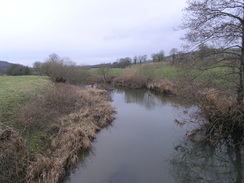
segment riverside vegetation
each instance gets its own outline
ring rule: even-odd
[[[41,73],[49,76],[54,81],[62,82],[90,84],[111,84],[115,86],[123,86],[133,88],[145,88],[163,93],[168,95],[172,95],[181,100],[186,99],[187,102],[191,101],[198,105],[200,110],[198,114],[194,115],[199,126],[189,137],[194,141],[203,142],[207,141],[214,144],[222,140],[231,139],[235,139],[235,144],[242,144],[242,140],[244,136],[243,114],[242,109],[243,102],[240,102],[239,83],[238,79],[240,74],[235,67],[237,64],[233,65],[233,61],[230,57],[232,53],[219,53],[218,49],[211,48],[206,45],[201,45],[197,51],[185,53],[179,53],[161,62],[155,62],[140,64],[131,64],[128,60],[125,68],[110,68],[111,64],[100,64],[98,68],[74,67],[71,62],[61,58],[55,54],[51,54],[48,60],[40,65],[39,69]],[[125,59],[121,59],[121,65],[123,65]],[[199,139],[199,133],[201,133],[201,139]]]
[[[187,58],[179,59],[178,63],[167,62],[140,64],[130,66],[123,69],[112,69],[104,65],[96,69],[89,69],[67,64],[56,54],[52,54],[47,62],[42,65],[40,74],[50,76],[1,76],[0,80],[1,84],[1,101],[4,105],[1,106],[0,111],[1,126],[0,130],[1,150],[1,158],[0,163],[1,167],[0,182],[48,182],[53,183],[58,181],[66,171],[75,166],[78,160],[78,153],[82,150],[90,147],[92,139],[96,138],[95,132],[106,126],[113,121],[113,117],[114,109],[109,105],[105,90],[90,88],[82,88],[73,84],[111,84],[115,86],[123,86],[133,88],[146,88],[166,94],[175,98],[186,99],[187,102],[192,101],[200,108],[199,112],[193,116],[198,124],[199,129],[194,129],[188,135],[189,139],[199,143],[208,142],[215,144],[221,140],[235,139],[233,143],[243,145],[242,137],[242,118],[241,105],[234,109],[235,99],[234,87],[230,87],[232,83],[232,76],[227,80],[217,77],[212,77],[221,72],[221,69],[214,69],[203,72],[196,67],[192,67],[190,71],[184,67],[191,59]],[[175,120],[181,124],[186,123]],[[192,81],[192,77],[197,78]]]
[[[243,104],[236,101],[238,95],[236,92],[236,81],[237,74],[228,74],[229,68],[224,67],[218,63],[213,67],[206,69],[207,64],[213,64],[213,59],[222,59],[222,57],[218,56],[201,59],[197,56],[201,51],[191,54],[177,55],[179,59],[174,63],[170,62],[152,63],[136,65],[120,70],[116,69],[105,69],[102,67],[92,71],[93,75],[94,83],[110,83],[116,86],[122,86],[134,88],[145,88],[167,94],[186,102],[192,102],[199,107],[199,111],[193,115],[191,122],[196,122],[199,127],[188,134],[188,138],[196,142],[210,142],[211,144],[215,144],[223,140],[233,140],[235,144],[243,145],[243,131],[244,127],[243,122]],[[230,61],[225,60],[227,65]]]
[[[0,182],[57,182],[65,167],[71,167],[77,160],[77,152],[81,149],[89,146],[90,139],[94,138],[94,132],[112,120],[113,110],[104,98],[104,90],[85,89],[81,90],[75,86],[63,83],[81,84],[87,84],[108,83],[114,85],[135,88],[145,88],[176,96],[182,99],[192,100],[200,108],[199,112],[193,115],[194,122],[198,123],[198,129],[193,130],[188,136],[191,140],[200,143],[208,142],[213,145],[226,141],[230,142],[238,151],[243,147],[244,129],[244,20],[244,5],[242,0],[189,0],[185,9],[186,14],[183,20],[182,28],[186,30],[184,39],[194,47],[198,44],[198,49],[184,53],[173,53],[171,62],[156,64],[141,64],[147,57],[133,58],[135,64],[140,62],[139,66],[132,66],[130,58],[121,59],[122,71],[118,69],[111,71],[107,64],[101,64],[97,71],[93,69],[89,71],[84,67],[75,67],[71,61],[59,58],[56,54],[52,54],[45,63],[35,63],[35,69],[37,73],[49,76],[51,80],[60,83],[49,87],[31,97],[26,97],[27,91],[23,90],[23,94],[10,90],[6,87],[0,99],[3,104],[0,108],[1,129],[0,133],[1,159]],[[163,51],[158,54],[152,55],[153,61],[165,61]],[[12,92],[11,98],[6,96]]]
[[[90,88],[81,88],[77,86],[62,83],[54,84],[46,77],[40,76],[1,76],[0,79],[1,84],[0,97],[1,102],[0,115],[1,122],[0,127],[0,182],[44,182],[51,183],[58,182],[59,178],[69,169],[77,163],[79,150],[89,148],[92,140],[96,137],[96,131],[98,131],[112,122],[114,110],[108,102],[105,90]]]

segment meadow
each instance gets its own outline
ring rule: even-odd
[[[76,165],[78,159],[77,155],[80,150],[89,148],[92,140],[96,137],[96,132],[108,125],[114,120],[113,116],[114,110],[105,96],[106,91],[93,88],[83,88],[74,85],[63,83],[52,83],[48,77],[40,76],[0,76],[0,152],[1,156],[0,161],[0,182],[48,182],[53,183],[58,182],[64,170]]]
[[[5,124],[11,125],[10,122],[15,117],[19,114],[20,108],[29,101],[33,97],[29,97],[31,96],[44,93],[51,87],[54,85],[51,82],[48,78],[49,77],[41,76],[0,76],[0,104],[1,102],[0,109],[0,121]]]
[[[130,66],[131,70],[131,71],[135,71],[142,76],[148,75],[149,74],[152,79],[158,79],[163,78],[173,82],[179,80],[183,75],[193,79],[199,82],[204,82],[207,80],[211,80],[217,83],[218,84],[226,84],[236,76],[234,75],[228,75],[229,72],[227,68],[220,67],[216,67],[209,69],[204,70],[199,69],[185,68],[178,67],[170,65],[167,63],[164,62],[160,63],[155,63],[139,64]],[[122,76],[123,74],[127,74],[125,70],[129,68],[122,69],[120,68],[111,68],[108,74],[114,75],[117,76]],[[90,73],[96,73],[95,69],[94,71]]]

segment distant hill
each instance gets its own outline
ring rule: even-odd
[[[7,68],[12,65],[11,63],[4,61],[0,61],[0,70],[3,70]]]

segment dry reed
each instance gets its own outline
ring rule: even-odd
[[[113,116],[114,110],[109,103],[105,96],[107,91],[92,88],[82,89],[76,86],[64,84],[57,84],[55,88],[49,92],[44,96],[35,96],[36,102],[29,104],[22,109],[22,113],[16,121],[15,124],[21,132],[22,136],[27,137],[27,145],[21,137],[10,140],[7,144],[1,143],[1,148],[12,152],[9,153],[1,152],[1,165],[9,167],[9,172],[4,169],[0,168],[4,176],[0,176],[1,182],[8,182],[11,170],[15,172],[11,174],[13,180],[23,180],[19,182],[27,182],[34,183],[38,182],[53,183],[58,182],[60,178],[65,172],[68,169],[75,166],[78,160],[78,152],[82,149],[86,149],[90,147],[92,139],[96,138],[96,132],[113,121],[114,117]],[[37,134],[42,134],[37,141],[43,148],[35,148],[28,157],[28,144],[34,143],[32,137]],[[13,158],[12,163],[8,164],[4,161],[2,163],[2,157],[6,156],[10,156]],[[4,136],[7,132],[7,131],[0,132],[0,137]],[[16,153],[16,151],[20,151],[24,158],[19,158],[20,154]],[[21,168],[21,176],[16,170]],[[22,144],[21,148],[14,144]],[[18,134],[11,131],[11,134]],[[1,142],[5,141],[0,138]],[[16,169],[14,166],[16,163]]]

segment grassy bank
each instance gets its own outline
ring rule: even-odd
[[[189,103],[195,103],[200,108],[199,113],[195,113],[191,122],[196,121],[199,125],[197,130],[193,130],[191,134],[187,137],[196,142],[210,142],[212,145],[224,139],[228,139],[233,140],[235,144],[244,144],[244,140],[243,107],[244,103],[237,102],[237,98],[238,94],[237,87],[240,84],[236,70],[230,67],[222,67],[222,65],[212,65],[208,63],[202,63],[200,60],[192,65],[192,60],[186,60],[176,65],[170,65],[170,63],[152,63],[132,65],[124,69],[118,70],[111,69],[108,73],[103,72],[103,80],[101,76],[97,75],[95,83],[106,82],[116,86],[122,86],[132,88],[145,88],[167,94],[173,95],[182,101]],[[198,120],[202,118],[206,120]]]
[[[167,62],[156,63],[136,64],[123,69],[121,68],[109,68],[101,74],[101,71],[99,74],[99,68],[91,69],[90,72],[93,78],[89,80],[94,83],[98,83],[105,82],[110,83],[116,86],[123,86],[133,88],[146,88],[157,91],[165,93],[173,94],[177,94],[183,88],[188,90],[194,86],[198,88],[200,84],[205,87],[214,87],[222,85],[227,87],[233,85],[233,81],[236,81],[235,76],[230,76],[225,72],[227,72],[226,68],[215,67],[210,69],[195,68],[185,66],[184,68],[179,65],[172,65]]]
[[[43,182],[52,183],[57,182],[62,174],[68,169],[76,164],[78,159],[78,152],[82,149],[90,148],[91,140],[95,138],[97,131],[106,126],[114,119],[112,115],[114,111],[105,97],[106,91],[95,89],[82,89],[73,85],[63,84],[53,84],[45,77],[30,76],[28,77],[4,77],[0,78],[1,86],[1,100],[5,103],[1,110],[0,148],[0,182]]]
[[[20,110],[19,110],[24,104],[32,99],[32,95],[42,94],[46,92],[47,90],[53,86],[52,84],[47,77],[35,76],[0,76],[0,104],[1,102],[0,109],[0,121],[5,124],[12,125],[10,122],[15,117],[19,114]]]
[[[167,94],[176,94],[176,89],[175,84],[177,80],[177,67],[171,66],[166,63],[149,63],[147,64],[141,64],[133,65],[129,67],[123,69],[117,68],[111,68],[106,70],[106,72],[98,73],[99,69],[92,69],[90,72],[92,76],[91,80],[91,84],[107,82],[115,86],[121,86],[133,88],[146,88],[157,91]]]

